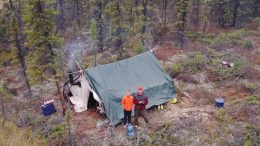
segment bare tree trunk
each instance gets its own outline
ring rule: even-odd
[[[31,88],[26,72],[26,67],[25,60],[24,55],[25,57],[24,52],[24,50],[22,49],[20,41],[18,37],[18,35],[16,32],[15,38],[16,42],[16,46],[18,50],[18,54],[17,55],[20,61],[21,67],[22,67],[22,71],[25,81],[28,91],[29,95],[30,98],[32,96],[32,92]]]
[[[135,16],[134,14],[134,18],[139,16],[140,14],[138,8],[139,4],[139,0],[135,0],[134,3],[134,7],[135,7],[134,12]]]
[[[163,29],[167,28],[166,27],[167,15],[167,0],[164,0],[163,3],[163,11],[164,9],[163,14]]]
[[[61,32],[64,33],[65,31],[65,23],[64,8],[64,0],[59,0],[59,9],[60,13],[58,17],[58,26]]]
[[[228,3],[224,2],[222,3],[217,5],[217,9],[216,12],[217,10],[218,19],[218,23],[221,27],[225,27],[225,22],[224,15],[225,13],[224,6]]]
[[[60,84],[56,75],[56,72],[55,74],[55,83],[57,88],[57,92],[60,97],[60,100],[62,98],[62,94],[60,88]]]
[[[68,130],[68,134],[69,146],[72,146],[73,144],[72,138],[71,129],[70,121],[72,117],[71,112],[71,110],[68,110],[66,113],[66,117],[65,117],[67,122]]]
[[[193,19],[192,17],[195,28],[194,26],[195,29],[195,32],[197,32],[199,25],[199,16],[200,4],[200,0],[193,0]]]
[[[180,39],[180,48],[182,49],[184,44],[185,30],[186,19],[187,13],[187,3],[189,1],[186,1],[185,3],[184,1],[183,11],[182,9],[181,15],[181,19],[182,23],[179,31]]]
[[[134,24],[134,20],[133,9],[133,5],[131,3],[130,14],[130,28],[132,28]]]
[[[76,31],[76,26],[75,24],[76,22],[75,23],[76,19],[75,21],[76,17],[75,14],[76,16],[75,12],[76,14],[75,9],[75,2],[74,1],[76,0],[71,0],[71,7],[70,7],[72,11],[72,15],[73,25],[74,31]]]
[[[81,27],[80,14],[79,0],[76,0],[76,11],[77,19],[77,23],[80,30]]]
[[[143,12],[142,10],[143,19],[143,24],[141,34],[142,32],[142,42],[144,45],[144,35],[146,31],[146,27],[147,15],[147,8],[148,0],[143,0],[143,4],[142,2],[143,6]]]
[[[2,95],[0,98],[1,109],[3,118],[2,123],[2,127],[4,127],[6,119],[5,108],[4,98],[3,100],[4,97]]]
[[[12,10],[15,15],[15,20],[18,26],[18,28],[16,32],[15,33],[15,41],[16,47],[18,51],[17,56],[19,59],[21,66],[24,79],[28,90],[29,96],[30,97],[32,96],[32,92],[31,88],[26,72],[26,68],[25,59],[26,51],[22,45],[23,37],[22,33],[21,35],[22,24],[21,15],[20,17],[21,11],[20,13],[21,5],[20,0],[18,2],[18,8],[16,9],[14,5],[12,0],[10,0],[9,3]]]
[[[208,9],[207,5],[207,1],[206,0],[205,4],[204,8],[205,6],[204,11],[204,15],[205,19],[204,17],[204,22],[202,30],[203,35],[204,37],[206,33],[209,26],[208,22],[209,24],[208,19],[208,12],[207,14]]]
[[[103,27],[102,12],[103,6],[102,1],[97,1],[96,4],[96,10],[97,8],[95,15],[96,22],[97,26],[97,37],[98,41],[97,48],[98,46],[98,51],[102,51],[103,49]]]
[[[240,5],[240,4],[239,0],[234,0],[234,5],[233,3],[234,7],[233,14],[233,19],[231,27],[232,25],[233,27],[236,26],[237,22],[237,17],[238,9]]]
[[[118,23],[116,27],[116,37],[117,35],[116,44],[116,48],[119,54],[119,58],[122,59],[123,57],[123,45],[121,33],[122,33],[121,30],[122,29],[121,26],[121,17],[120,19],[121,15],[121,11],[119,5],[119,1],[117,1],[116,4],[116,9],[117,13],[115,17],[117,18],[115,19],[118,19],[117,23]]]
[[[260,8],[259,10],[260,4],[259,0],[254,0],[253,5],[253,14],[252,12],[254,18],[255,17],[259,17],[260,16],[260,12],[259,14],[260,10],[259,12]]]

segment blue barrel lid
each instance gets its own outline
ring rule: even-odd
[[[220,103],[224,103],[224,99],[220,97],[216,97],[218,98],[215,98],[215,102]]]
[[[49,103],[40,105],[43,107],[46,107],[54,104],[53,103],[53,102]]]

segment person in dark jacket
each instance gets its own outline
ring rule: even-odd
[[[148,103],[148,97],[146,96],[145,95],[143,91],[143,87],[141,86],[138,87],[138,92],[134,97],[134,102],[135,106],[134,110],[135,118],[135,123],[137,127],[139,125],[138,120],[139,117],[143,117],[146,123],[150,123],[149,122],[147,117],[146,106]]]

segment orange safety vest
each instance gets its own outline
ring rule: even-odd
[[[122,105],[124,109],[125,110],[127,111],[131,111],[133,107],[134,103],[133,99],[134,101],[133,96],[124,96],[122,100]]]

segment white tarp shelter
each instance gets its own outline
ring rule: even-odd
[[[74,105],[74,109],[77,113],[78,112],[86,111],[88,108],[87,106],[88,104],[90,92],[94,93],[93,94],[94,99],[99,103],[99,106],[101,105],[102,101],[96,93],[90,86],[89,83],[86,78],[84,74],[83,74],[75,81],[81,83],[81,87],[77,86],[79,85],[72,86],[71,85],[70,90],[73,96],[69,98],[71,99],[70,100]],[[98,107],[100,108],[102,107]]]

